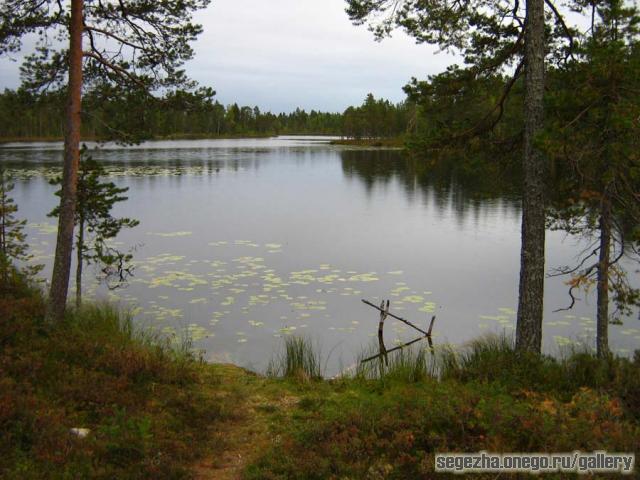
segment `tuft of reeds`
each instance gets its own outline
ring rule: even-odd
[[[185,367],[198,358],[193,348],[192,338],[185,329],[180,336],[170,336],[164,335],[154,328],[136,324],[130,311],[122,308],[116,304],[105,302],[88,303],[77,309],[69,309],[65,318],[66,327],[85,336],[101,341],[107,341],[112,345],[119,345],[121,349],[132,348],[143,348],[152,353],[159,359],[165,359],[177,367]]]
[[[376,354],[377,345],[368,348],[359,356],[358,365],[355,371],[355,378],[359,379],[374,380],[391,380],[400,382],[413,383],[421,382],[434,377],[435,373],[435,365],[432,359],[431,354],[428,350],[420,346],[414,347],[410,347],[388,354],[386,362],[383,358],[362,362],[362,359],[371,357]]]
[[[273,377],[279,377],[292,378],[305,381],[314,380],[322,378],[321,359],[320,352],[314,346],[309,338],[298,336],[287,336],[284,340],[283,350],[271,360],[267,369],[267,375]]]
[[[90,332],[92,335],[128,343],[138,341],[146,344],[153,343],[156,336],[150,332],[135,328],[133,322],[131,314],[125,310],[119,308],[117,305],[104,302],[86,304],[77,309],[68,309],[65,319],[66,324],[69,328],[76,329],[86,333]]]

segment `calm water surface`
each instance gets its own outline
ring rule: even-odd
[[[136,274],[126,289],[110,292],[91,281],[91,266],[87,273],[90,295],[111,297],[134,309],[137,321],[180,337],[186,330],[210,360],[229,362],[263,370],[285,334],[309,335],[329,358],[328,375],[350,365],[377,332],[377,314],[359,300],[389,298],[394,312],[424,326],[435,313],[436,343],[461,343],[486,332],[513,332],[517,300],[520,236],[520,213],[517,198],[476,199],[469,188],[452,180],[417,172],[398,151],[358,150],[328,145],[326,139],[303,137],[280,137],[272,139],[149,142],[131,149],[107,144],[92,154],[105,165],[113,182],[130,188],[128,202],[118,206],[116,214],[140,219],[141,225],[117,238],[121,248],[135,247]],[[0,159],[17,177],[14,194],[22,218],[29,218],[29,242],[48,275],[55,238],[55,223],[45,215],[54,207],[53,187],[47,181],[60,172],[61,144],[53,143],[5,144],[0,150]],[[546,287],[544,344],[551,353],[574,341],[593,342],[595,298],[588,295],[570,312],[553,312],[569,303],[563,278],[549,278]],[[548,232],[548,268],[572,264],[581,242],[562,233]],[[640,323],[635,316],[611,331],[613,348],[624,354],[640,347]],[[405,325],[391,322],[387,328],[387,343],[413,339],[414,335]]]

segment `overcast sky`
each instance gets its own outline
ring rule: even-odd
[[[209,8],[196,14],[196,21],[203,25],[204,31],[195,45],[196,58],[187,64],[187,73],[201,84],[212,87],[218,92],[217,99],[225,104],[236,102],[242,105],[258,105],[262,110],[289,111],[297,107],[329,111],[341,111],[349,105],[360,104],[368,92],[397,102],[404,98],[402,88],[413,75],[422,78],[441,71],[453,61],[452,57],[436,51],[433,47],[418,45],[400,31],[381,42],[376,42],[367,27],[353,27],[344,11],[345,0],[213,0]],[[0,58],[0,87],[16,87],[19,83],[18,64]]]

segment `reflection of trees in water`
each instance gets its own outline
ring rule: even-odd
[[[270,163],[285,161],[298,166],[334,158],[335,153],[324,148],[303,147],[259,148],[252,147],[222,148],[186,148],[174,149],[144,148],[118,149],[108,148],[90,149],[90,156],[103,166],[108,176],[149,177],[149,181],[165,176],[197,175],[214,176],[222,171],[235,172],[250,170],[256,171]],[[53,178],[61,174],[62,150],[56,149],[0,148],[0,163],[18,179],[27,182],[34,178]]]
[[[505,171],[500,174],[470,168],[469,163],[452,160],[441,160],[431,163],[423,159],[414,158],[399,151],[389,150],[345,150],[341,152],[342,170],[347,178],[356,178],[362,182],[368,195],[372,195],[374,188],[380,186],[385,187],[395,183],[402,187],[410,202],[421,201],[427,205],[433,205],[440,214],[452,210],[461,218],[470,213],[477,218],[484,214],[488,203],[494,208],[500,205],[505,214],[519,215],[520,207],[517,178]]]
[[[258,170],[261,160],[257,155],[247,155],[231,156],[220,158],[200,158],[188,155],[183,156],[178,152],[164,158],[147,158],[139,156],[124,156],[120,154],[97,152],[92,154],[92,158],[96,159],[104,169],[107,176],[116,177],[145,177],[152,181],[156,178],[169,176],[178,178],[184,175],[199,175],[210,176],[218,174],[222,170],[237,172],[243,170]],[[10,158],[3,154],[0,158],[0,163],[11,173],[14,178],[27,182],[33,179],[45,178],[50,179],[61,175],[61,162],[49,159],[39,162],[19,156]]]

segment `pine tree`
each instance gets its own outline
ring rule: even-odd
[[[516,346],[520,350],[537,352],[541,351],[545,256],[545,228],[544,157],[535,139],[543,130],[543,108],[545,53],[545,3],[549,5],[558,23],[565,24],[551,0],[504,1],[472,0],[459,2],[411,0],[346,0],[348,16],[357,24],[367,23],[378,38],[386,36],[395,28],[402,28],[418,42],[438,45],[442,49],[453,49],[461,53],[468,67],[459,71],[473,80],[504,72],[514,66],[512,81],[507,82],[505,90],[486,117],[468,133],[476,135],[494,127],[502,116],[504,101],[520,75],[525,72],[523,175],[522,228],[521,264]]]
[[[138,225],[139,221],[128,218],[114,218],[111,213],[114,204],[128,200],[123,194],[128,191],[128,187],[118,187],[112,182],[100,181],[105,173],[103,167],[83,152],[78,181],[78,192],[75,218],[76,234],[74,246],[76,250],[76,306],[80,307],[82,300],[82,284],[83,266],[92,264],[97,265],[100,271],[100,279],[106,282],[110,289],[116,288],[122,285],[132,273],[132,254],[121,252],[109,244],[124,228],[132,228]],[[58,217],[61,208],[57,207],[48,215]],[[55,185],[59,185],[63,182],[60,177],[51,182]],[[56,193],[59,197],[61,192]]]
[[[66,307],[74,237],[74,225],[80,153],[82,113],[82,92],[91,89],[104,89],[107,93],[133,91],[140,97],[162,89],[194,85],[186,77],[181,66],[194,55],[190,44],[203,29],[192,21],[192,12],[207,6],[210,0],[116,0],[71,0],[67,2],[52,0],[3,0],[0,4],[0,54],[22,50],[22,38],[31,34],[38,39],[36,53],[27,56],[21,71],[26,88],[37,90],[58,87],[66,91],[67,101],[64,149],[64,157],[57,240],[48,303],[47,317],[51,320],[61,320]],[[51,37],[59,40],[68,39],[68,48],[60,41],[52,42]]]
[[[4,168],[0,166],[0,284],[3,290],[7,289],[14,282],[16,274],[22,274],[31,277],[41,270],[42,266],[38,265],[23,265],[19,269],[16,263],[26,263],[34,257],[28,253],[29,248],[26,239],[27,235],[23,232],[27,220],[15,218],[18,208],[10,194],[14,187],[8,174]]]
[[[549,103],[554,115],[547,128],[546,142],[549,155],[555,157],[560,168],[558,185],[562,193],[553,210],[554,226],[595,240],[594,244],[578,263],[578,267],[561,267],[557,273],[572,276],[569,282],[572,307],[575,302],[574,290],[588,287],[595,283],[597,291],[597,352],[600,357],[608,356],[608,325],[630,311],[631,306],[640,306],[640,290],[632,287],[620,262],[625,256],[637,256],[640,229],[640,156],[640,55],[640,18],[637,9],[620,0],[604,0],[587,6],[593,13],[592,27],[576,52],[577,58],[555,73]],[[609,311],[611,298],[616,307],[614,312]],[[576,2],[575,9],[585,8]]]

